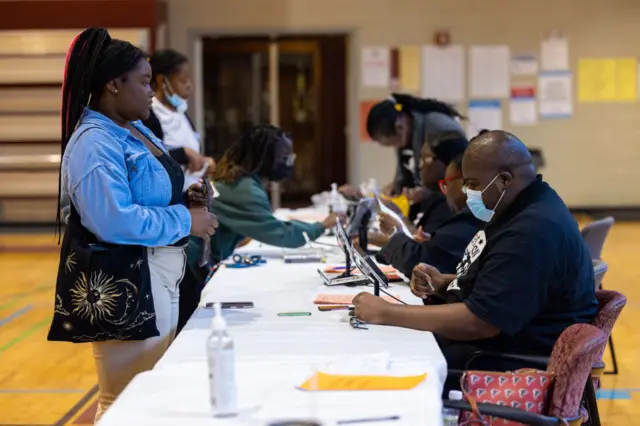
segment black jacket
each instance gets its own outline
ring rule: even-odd
[[[466,247],[480,228],[481,222],[466,208],[442,223],[431,236],[431,240],[424,242],[417,242],[404,234],[399,233],[393,236],[387,244],[375,258],[379,261],[386,264],[390,264],[407,276],[411,276],[414,267],[420,263],[427,263],[437,268],[442,274],[455,274],[456,266],[463,256]]]

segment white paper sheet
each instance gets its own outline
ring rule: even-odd
[[[430,45],[422,47],[422,59],[421,76],[422,96],[450,102],[457,102],[462,101],[465,97],[465,67],[464,48],[460,45],[456,45],[441,47]]]
[[[569,70],[569,52],[568,41],[566,37],[558,36],[552,36],[554,37],[549,37],[542,41],[541,46],[541,67],[542,71],[562,71]]]
[[[362,50],[362,86],[373,87],[388,88],[390,83],[391,53],[388,47],[377,46],[379,47],[364,47]]]
[[[539,112],[541,118],[565,118],[569,117],[573,114],[572,79],[571,73],[567,71],[557,71],[555,72],[543,72],[539,74],[538,88],[539,94]]]
[[[537,123],[536,99],[532,97],[530,98],[512,98],[510,105],[510,120],[512,125],[532,125]]]
[[[513,55],[511,59],[511,71],[512,75],[524,76],[537,74],[538,70],[538,66],[537,61],[535,55],[529,54],[521,54],[517,55]]]
[[[403,233],[411,238],[413,238],[412,234],[407,227],[404,222],[394,211],[390,209],[385,205],[380,200],[376,195],[374,198],[376,202],[374,204],[374,209],[379,213],[388,215],[395,219],[395,220],[401,224],[402,229],[401,229]]]
[[[498,100],[470,100],[468,106],[468,124],[467,133],[469,138],[475,137],[479,131],[484,129],[491,130],[499,130],[503,128],[501,102]]]
[[[470,96],[476,98],[487,98],[491,99],[500,98],[507,98],[509,94],[510,70],[510,50],[508,46],[504,45],[490,45],[486,46],[472,46],[470,50]]]
[[[327,374],[350,375],[384,375],[388,374],[391,360],[389,352],[383,352],[374,354],[362,355],[339,355],[334,357],[325,364],[318,367],[319,371]]]

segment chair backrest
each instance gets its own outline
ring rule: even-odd
[[[601,260],[593,260],[594,272],[594,276],[595,290],[598,291],[602,286],[602,282],[608,270],[608,264]]]
[[[615,291],[607,290],[596,290],[596,296],[599,306],[598,313],[592,324],[604,332],[608,340],[616,321],[627,302],[626,297],[622,294]],[[604,346],[599,353],[595,361],[597,362],[601,361],[605,350]]]
[[[575,324],[564,330],[555,344],[549,361],[547,370],[554,373],[556,377],[548,414],[555,417],[566,418],[573,418],[578,416],[580,409],[580,404],[587,380],[589,379],[592,366],[598,354],[606,347],[607,336],[601,329],[589,324]]]
[[[613,217],[606,217],[606,218],[589,223],[582,229],[581,233],[588,248],[592,259],[600,259],[601,257],[603,247],[607,236],[611,228],[615,221]]]

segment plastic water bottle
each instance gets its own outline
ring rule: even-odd
[[[207,340],[207,353],[209,372],[210,402],[215,416],[223,417],[228,416],[234,416],[237,412],[237,394],[235,374],[235,366],[234,343],[232,337],[228,334],[226,321],[222,315],[221,303],[215,303],[214,308],[214,316],[212,322],[211,334]]]
[[[338,187],[336,183],[331,184],[331,190],[329,200],[330,213],[331,212],[339,214],[344,214],[346,211],[346,204],[344,198],[338,190]]]
[[[443,426],[457,426],[459,421],[460,411],[455,409],[445,408],[443,410]],[[463,392],[456,390],[450,390],[448,396],[450,400],[458,400],[458,401],[463,399]]]

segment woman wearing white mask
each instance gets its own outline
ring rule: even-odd
[[[149,60],[152,70],[152,80],[151,85],[155,93],[151,106],[151,113],[148,119],[144,123],[164,144],[169,151],[170,156],[181,165],[185,173],[185,188],[192,184],[197,183],[203,176],[212,174],[216,166],[213,159],[202,155],[199,137],[186,113],[187,107],[187,100],[192,92],[192,84],[187,56],[176,51],[168,49],[158,51],[151,56]],[[197,261],[191,260],[179,285],[180,291],[179,314],[177,332],[181,330],[198,306],[202,284],[196,277],[203,271],[195,271],[191,268],[197,267]]]
[[[176,51],[168,49],[158,51],[152,55],[149,61],[152,67],[153,79],[151,85],[155,92],[151,107],[151,114],[149,118],[144,124],[164,143],[173,159],[183,166],[185,173],[185,188],[195,183],[206,174],[212,173],[215,165],[213,158],[202,156],[199,137],[186,113],[188,105],[187,101],[192,91],[192,84],[189,66],[187,57]]]

